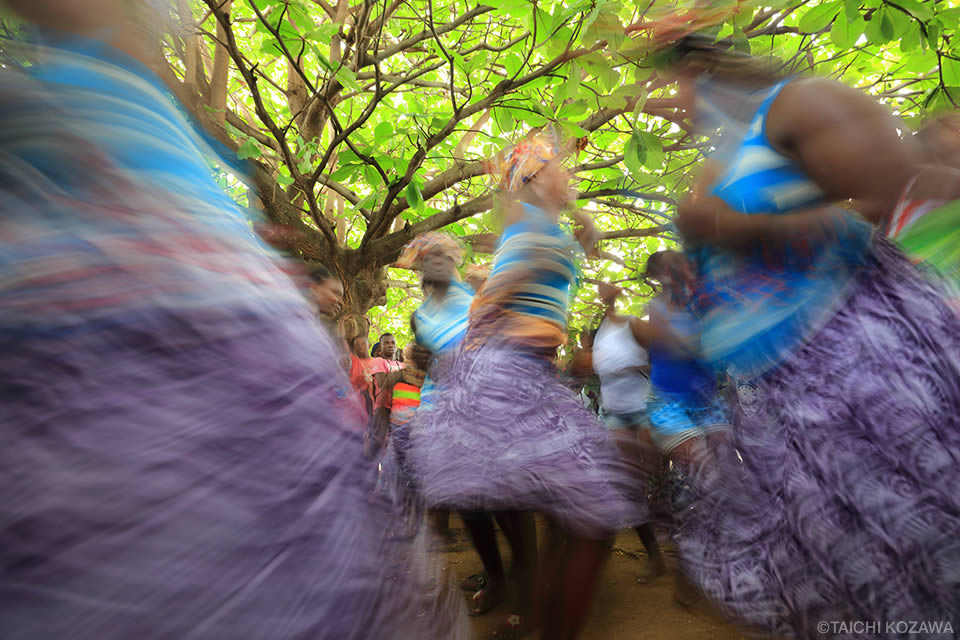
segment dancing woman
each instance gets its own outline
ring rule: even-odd
[[[691,197],[680,204],[676,223],[696,257],[704,294],[696,303],[705,320],[701,343],[705,361],[736,376],[742,392],[734,420],[734,442],[743,462],[729,464],[723,488],[705,496],[697,511],[699,521],[678,535],[680,551],[695,581],[736,620],[777,636],[815,637],[819,620],[957,620],[960,609],[960,497],[960,320],[941,295],[880,232],[835,204],[858,198],[892,209],[914,171],[911,150],[900,140],[895,119],[871,98],[838,83],[820,78],[778,78],[751,58],[723,50],[707,39],[688,37],[660,57],[680,82],[680,95],[696,123],[738,133],[734,140],[720,139],[718,156],[705,170]]]
[[[362,459],[362,426],[349,411],[348,382],[337,367],[334,346],[285,269],[256,238],[240,210],[215,183],[207,162],[212,153],[144,63],[160,44],[141,35],[160,22],[140,3],[115,1],[31,0],[11,3],[36,22],[76,33],[45,31],[29,76],[6,69],[0,77],[0,402],[3,406],[0,451],[0,635],[29,639],[65,638],[404,639],[468,636],[455,602],[435,599],[426,567],[411,561],[410,548],[383,544],[391,514],[385,505],[369,499],[373,487]]]
[[[650,394],[649,359],[646,344],[639,344],[635,331],[639,319],[616,314],[616,300],[622,290],[612,285],[602,283],[598,286],[600,297],[607,307],[593,339],[591,353],[592,370],[599,376],[604,422],[619,449],[625,465],[636,476],[636,492],[632,498],[643,503],[648,501],[647,492],[650,481],[657,474],[661,459],[650,437],[647,406]],[[666,566],[656,538],[654,525],[652,521],[634,526],[647,554],[646,574],[637,579],[641,582],[652,581],[666,572]]]
[[[553,361],[556,348],[566,341],[567,307],[583,245],[591,248],[597,236],[589,219],[579,213],[581,245],[559,226],[559,219],[570,200],[569,175],[562,167],[559,149],[546,135],[526,140],[506,154],[500,173],[502,189],[507,196],[504,228],[489,279],[471,309],[469,330],[444,394],[440,395],[429,418],[412,435],[411,452],[428,503],[491,512],[542,512],[552,521],[555,530],[567,533],[564,544],[554,535],[548,558],[541,563],[541,585],[551,585],[534,604],[547,605],[550,616],[538,617],[536,606],[531,620],[517,621],[514,636],[541,622],[545,639],[575,638],[579,633],[595,582],[609,549],[610,537],[619,529],[646,521],[642,513],[625,498],[622,487],[632,482],[620,469],[618,451],[606,431],[555,376]]]
[[[433,353],[416,418],[396,441],[395,446],[404,448],[397,453],[407,459],[409,433],[418,431],[430,422],[437,397],[446,393],[457,352],[467,332],[469,311],[474,295],[474,288],[461,281],[457,269],[463,259],[461,245],[449,235],[441,233],[428,233],[420,236],[406,246],[397,262],[398,266],[419,270],[426,299],[411,317],[411,324],[419,344]],[[494,519],[490,513],[473,509],[458,510],[483,564],[484,572],[467,577],[461,587],[471,593],[469,613],[482,616],[497,606],[506,596],[507,578],[495,534]],[[511,546],[513,557],[513,571],[522,592],[529,591],[536,559],[536,535],[534,522],[528,514],[504,513],[496,517]]]

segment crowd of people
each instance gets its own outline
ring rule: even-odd
[[[399,351],[395,336],[383,334],[372,348],[364,331],[344,341],[331,326],[349,282],[318,266],[297,277],[257,237],[208,170],[214,151],[155,77],[139,23],[109,0],[95,13],[65,0],[5,2],[39,27],[42,62],[28,73],[0,73],[0,339],[0,392],[4,409],[0,443],[0,636],[16,638],[467,638],[467,615],[484,615],[511,598],[496,637],[578,638],[616,532],[633,528],[648,551],[647,581],[667,571],[653,525],[656,510],[667,509],[679,563],[680,602],[700,593],[749,632],[775,637],[818,638],[824,621],[919,621],[952,635],[960,624],[960,320],[957,308],[960,138],[954,117],[941,118],[913,137],[875,100],[836,81],[779,75],[767,65],[694,34],[663,44],[654,57],[662,76],[676,82],[684,111],[716,148],[675,213],[683,247],[650,255],[640,276],[659,284],[643,318],[618,314],[619,286],[600,285],[605,311],[561,375],[556,352],[568,341],[570,296],[600,236],[589,214],[573,207],[569,161],[577,150],[546,129],[534,132],[490,162],[502,226],[490,272],[464,271],[462,247],[444,232],[421,234],[403,248],[396,265],[418,272],[425,300],[408,320],[416,340]],[[484,571],[450,586],[438,559],[423,552],[435,534],[426,523],[428,512],[460,514]],[[656,504],[650,486],[666,472],[665,504]],[[498,526],[512,551],[509,571],[496,544]],[[877,636],[908,637],[898,626]]]

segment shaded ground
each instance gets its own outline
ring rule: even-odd
[[[670,573],[651,584],[639,584],[635,578],[645,567],[645,557],[641,543],[633,532],[623,532],[616,539],[614,550],[598,588],[588,624],[581,638],[585,640],[614,639],[619,640],[740,640],[746,637],[725,621],[703,601],[688,610],[676,604],[673,599],[673,552],[668,546],[666,550]],[[479,560],[468,543],[462,543],[456,550],[445,554],[450,568],[460,580],[482,569]],[[473,619],[477,640],[486,640],[494,629],[503,622],[510,612],[508,604],[504,604],[487,615]],[[454,518],[450,524],[462,534],[462,524]],[[508,563],[509,554],[501,536],[501,547]],[[530,635],[531,640],[538,636]]]

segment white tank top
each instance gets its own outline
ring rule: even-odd
[[[614,413],[629,413],[645,410],[650,389],[650,381],[648,376],[636,369],[650,364],[646,350],[637,343],[627,322],[616,323],[605,318],[595,336],[593,351],[593,367],[600,379],[602,403],[605,409]]]

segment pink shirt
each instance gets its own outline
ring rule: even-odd
[[[371,389],[373,389],[375,405],[375,409],[382,408],[391,408],[392,404],[392,396],[387,395],[383,398],[377,398],[380,390],[372,380],[373,374],[380,373],[388,373],[402,369],[405,365],[400,362],[392,360],[387,360],[383,358],[373,358],[374,361],[369,370],[369,374],[371,378]]]

